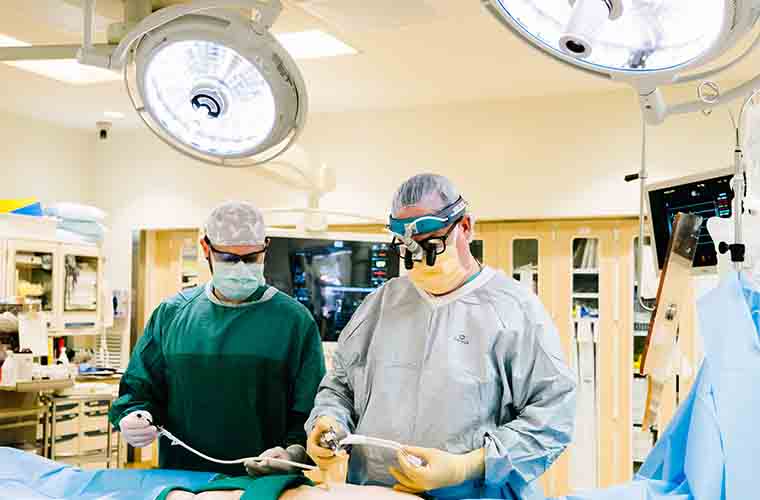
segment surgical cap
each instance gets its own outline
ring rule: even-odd
[[[265,244],[266,228],[262,213],[252,204],[245,202],[226,202],[214,209],[207,220],[205,227],[205,234],[213,245],[226,246],[251,246]]]
[[[405,207],[412,206],[421,205],[432,210],[440,210],[459,200],[460,194],[449,179],[443,176],[434,174],[420,174],[409,179],[402,184],[397,191],[394,197],[392,207],[392,214],[396,214]]]

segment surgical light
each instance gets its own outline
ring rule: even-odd
[[[534,46],[557,60],[596,76],[629,82],[638,92],[642,116],[642,147],[641,168],[638,174],[626,178],[640,180],[639,260],[643,251],[645,191],[648,174],[646,159],[646,124],[661,124],[668,115],[710,110],[715,107],[752,94],[741,109],[738,124],[742,124],[742,115],[749,101],[760,92],[760,75],[722,94],[715,82],[705,80],[732,67],[752,53],[760,44],[760,34],[743,53],[724,64],[699,73],[692,73],[696,68],[716,61],[753,29],[760,15],[760,0],[481,0],[488,10],[510,30]],[[735,250],[743,249],[741,215],[744,209],[745,173],[739,126],[732,115],[737,141],[734,151],[734,176]],[[701,80],[697,101],[667,106],[659,86]],[[740,266],[743,259],[737,250],[734,261]],[[642,299],[639,287],[639,301],[643,308],[649,309]]]
[[[528,0],[497,0],[492,4],[499,8],[494,11],[503,15],[503,19],[532,37],[536,43],[562,57],[586,61],[588,68],[602,73],[623,72],[656,72],[684,66],[698,60],[716,41],[724,26],[726,15],[726,0],[701,0],[698,9],[692,2],[659,0],[577,0],[573,2],[562,0],[535,2]]]
[[[627,81],[639,91],[643,110],[648,123],[660,123],[668,114],[694,111],[704,107],[702,102],[668,108],[657,87],[701,79],[728,68],[747,54],[727,65],[695,76],[690,72],[721,57],[755,26],[760,10],[760,0],[700,0],[696,2],[684,0],[481,0],[488,10],[512,32],[555,59],[591,74],[609,79]],[[725,94],[726,99],[740,97],[759,84],[759,80],[740,88],[740,92]]]
[[[165,132],[181,141],[184,145],[197,148],[207,153],[218,153],[230,156],[246,156],[254,152],[272,131],[275,121],[275,100],[270,87],[260,72],[237,52],[229,48],[212,42],[195,40],[175,42],[159,48],[140,73],[140,86],[146,106],[140,113],[149,113],[145,120],[155,117]]]
[[[304,80],[292,57],[269,31],[282,9],[281,0],[196,0],[151,11],[156,2],[149,0],[124,0],[124,22],[109,26],[108,33],[111,44],[97,45],[92,43],[95,0],[84,0],[84,36],[82,46],[37,46],[0,49],[0,61],[15,61],[71,58],[74,54],[81,64],[122,72],[129,96],[139,116],[156,135],[178,151],[205,162],[226,167],[242,167],[260,164],[276,158],[291,146],[304,128],[308,105]]]
[[[269,31],[268,26],[273,19],[252,21],[233,12],[201,11],[171,20],[137,40],[126,62],[133,70],[127,72],[127,87],[136,109],[143,120],[164,141],[183,152],[207,162],[228,166],[245,166],[272,159],[289,147],[303,127],[306,110],[305,85],[295,62]]]

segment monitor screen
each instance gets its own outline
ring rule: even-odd
[[[470,243],[470,251],[473,256],[478,262],[483,263],[484,255],[484,246],[482,240],[475,240]]]
[[[707,230],[707,220],[712,217],[730,218],[732,214],[732,204],[733,196],[731,186],[733,175],[727,174],[670,186],[658,188],[654,187],[649,189],[649,195],[651,218],[659,269],[663,268],[676,214],[680,212],[701,215],[704,219],[694,261],[694,267],[708,267],[717,265],[717,256],[714,243]]]
[[[399,275],[399,259],[390,251],[388,242],[348,241],[282,237],[273,237],[268,251],[265,272],[267,283],[292,296],[310,310],[318,326],[324,341],[336,341],[353,314],[367,295],[390,279]]]
[[[332,342],[337,341],[343,329],[366,296],[391,278],[398,277],[400,272],[400,261],[396,253],[391,251],[388,242],[377,242],[330,240],[290,237],[272,237],[267,255],[265,274],[267,283],[295,298],[311,312],[318,326],[323,341]],[[477,240],[470,243],[471,250],[476,259],[483,262],[483,240]]]

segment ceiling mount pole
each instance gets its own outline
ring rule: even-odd
[[[149,16],[153,13],[152,0],[123,0],[123,21],[109,25],[108,30],[108,37],[109,43],[118,44],[130,30],[136,26],[141,21]]]

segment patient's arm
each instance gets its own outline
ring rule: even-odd
[[[327,488],[304,486],[283,493],[278,500],[355,500],[359,497],[363,500],[400,500],[419,499],[416,496],[399,492],[388,488],[372,486],[362,486],[343,484],[330,484]],[[166,500],[240,500],[243,493],[242,489],[234,491],[206,492],[197,495],[185,492],[172,492]]]

